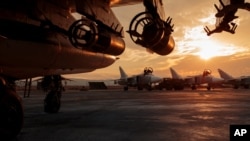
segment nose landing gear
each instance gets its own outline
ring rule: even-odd
[[[46,91],[48,92],[44,100],[44,112],[49,113],[57,113],[59,111],[61,104],[61,93],[63,89],[62,84],[62,77],[59,75],[54,75],[50,76],[45,76],[43,79],[42,84],[42,88]]]

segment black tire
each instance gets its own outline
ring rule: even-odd
[[[46,96],[44,102],[44,112],[49,113],[57,113],[59,111],[61,104],[61,92],[57,91],[50,91]]]
[[[0,92],[0,116],[0,140],[5,140],[7,141],[16,138],[16,137],[20,132],[23,126],[23,108],[21,100],[14,90],[5,90]]]
[[[124,89],[124,91],[128,91],[128,86],[125,86]]]
[[[245,84],[244,87],[245,89],[249,89],[249,85]]]
[[[140,91],[144,90],[143,89],[141,86],[137,86],[137,90]]]
[[[210,85],[209,87],[208,85],[207,90],[210,91],[211,89]]]
[[[192,86],[191,87],[192,90],[196,90],[196,86],[194,85]]]

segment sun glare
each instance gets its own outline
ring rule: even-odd
[[[208,60],[214,57],[221,56],[226,56],[234,54],[240,51],[242,51],[239,47],[235,47],[233,44],[229,44],[224,42],[217,41],[217,40],[207,36],[204,32],[202,26],[198,26],[196,27],[188,28],[185,30],[184,37],[179,43],[178,41],[178,46],[180,46],[181,47],[179,51],[186,54],[191,54],[199,57],[204,60]]]
[[[221,47],[214,41],[207,39],[206,41],[202,41],[204,42],[202,43],[198,46],[199,50],[197,53],[197,54],[201,59],[208,60],[214,57],[218,56],[222,56],[223,54],[223,53],[220,49]]]

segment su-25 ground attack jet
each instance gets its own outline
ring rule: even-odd
[[[48,88],[44,106],[45,112],[52,113],[58,112],[60,108],[60,99],[62,90],[61,79],[63,74],[87,73],[102,68],[110,66],[117,60],[117,56],[121,55],[125,49],[124,35],[124,31],[123,27],[115,15],[111,8],[121,6],[140,3],[144,5],[146,10],[138,14],[132,19],[128,32],[133,41],[140,46],[144,47],[160,55],[166,55],[172,52],[174,48],[174,41],[171,35],[173,31],[173,26],[171,23],[171,18],[164,18],[163,0],[9,0],[11,1],[4,0],[0,2],[0,116],[0,140],[5,140],[17,136],[22,127],[23,121],[23,110],[21,101],[14,88],[14,81],[41,76],[46,76],[43,80]],[[77,13],[80,17],[73,16]]]
[[[129,87],[135,87],[139,90],[143,90],[143,88],[146,88],[148,90],[152,90],[152,85],[156,83],[158,83],[162,81],[162,78],[157,76],[153,75],[153,69],[150,67],[146,67],[143,72],[143,73],[137,75],[129,76],[126,73],[122,68],[123,67],[119,67],[120,75],[120,79],[115,80],[115,84],[118,84],[124,86],[124,91],[127,91]]]
[[[245,0],[219,0],[220,4],[220,7],[218,7],[215,3],[214,5],[217,10],[217,12],[215,15],[217,19],[216,20],[215,29],[211,30],[210,30],[206,25],[204,29],[208,36],[214,33],[220,33],[223,31],[230,32],[228,33],[234,34],[237,27],[237,24],[232,20],[239,18],[237,17],[240,17],[235,15],[238,9],[244,9],[250,11],[250,3],[245,2]]]

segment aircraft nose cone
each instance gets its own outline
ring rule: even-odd
[[[155,83],[163,81],[162,80],[162,78],[154,76],[152,76],[151,79],[151,83]]]

